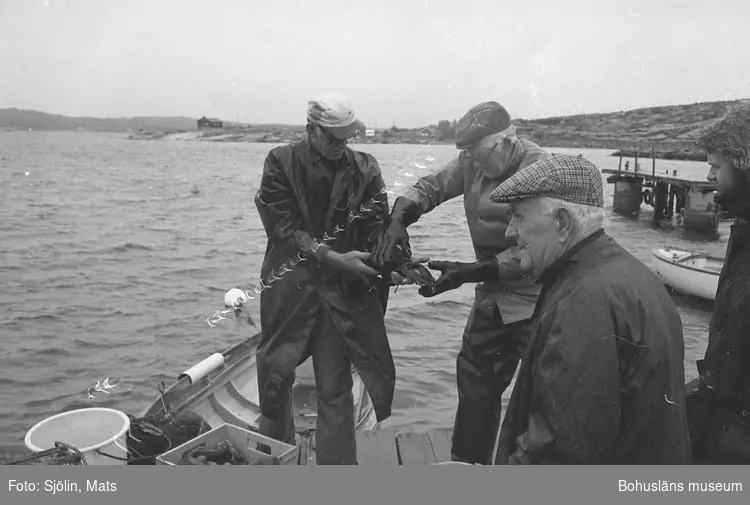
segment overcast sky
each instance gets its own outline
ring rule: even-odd
[[[16,107],[77,116],[202,115],[246,122],[303,123],[307,100],[326,91],[340,91],[351,97],[357,115],[370,126],[419,126],[455,118],[479,101],[493,99],[505,104],[513,116],[525,118],[612,111],[649,106],[750,97],[750,0],[320,0],[0,0],[0,108]]]

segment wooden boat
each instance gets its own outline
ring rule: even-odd
[[[222,424],[227,423],[257,432],[260,415],[256,360],[256,350],[262,334],[258,333],[221,354],[223,359],[217,359],[217,355],[205,359],[182,374],[170,385],[141,413],[141,417],[156,416],[166,412],[194,412],[201,415],[212,429]],[[293,392],[296,430],[298,434],[309,433],[315,429],[317,402],[312,364],[309,358],[297,371]],[[354,404],[354,416],[356,429],[360,431],[373,431],[379,428],[371,399],[356,369],[352,368]]]
[[[724,262],[723,258],[717,257],[702,253],[666,246],[668,247],[652,249],[653,266],[656,273],[666,285],[681,293],[714,301],[718,285],[719,276]]]

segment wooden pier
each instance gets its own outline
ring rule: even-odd
[[[686,228],[713,233],[717,233],[721,210],[713,197],[714,185],[706,180],[701,181],[679,178],[675,169],[670,175],[666,169],[664,175],[656,172],[656,159],[652,148],[652,164],[650,172],[640,169],[637,156],[631,171],[628,161],[623,165],[621,155],[617,169],[602,169],[602,173],[609,174],[606,182],[615,184],[614,192],[613,209],[618,214],[629,216],[638,216],[642,202],[654,208],[653,221],[659,221],[665,218],[671,219],[676,215],[682,215],[682,223]]]
[[[421,466],[451,461],[451,430],[443,430],[419,433],[409,432],[395,432],[391,430],[377,430],[375,431],[360,431],[356,433],[358,465],[402,465],[406,466],[421,465]],[[315,465],[315,439],[313,435],[300,436],[298,465]]]

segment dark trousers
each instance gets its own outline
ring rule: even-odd
[[[462,346],[457,358],[457,377],[458,403],[452,439],[452,460],[480,464],[490,464],[494,445],[501,416],[501,397],[511,382],[526,344],[529,326],[529,319],[505,325],[492,295],[477,295],[463,334]]]
[[[312,356],[317,398],[317,415],[315,439],[316,465],[357,465],[355,430],[352,366],[344,349],[343,344],[325,312],[321,312],[315,325],[308,346],[308,355]],[[294,444],[295,436],[294,411],[292,391],[295,377],[293,376],[281,386],[280,396],[287,407],[283,418],[271,420],[261,415],[259,430],[261,434],[288,443]]]

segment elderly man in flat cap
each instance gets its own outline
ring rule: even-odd
[[[295,431],[292,392],[296,368],[311,356],[317,393],[316,464],[357,464],[353,394],[352,363],[356,368],[369,393],[378,421],[390,417],[395,383],[395,368],[384,324],[384,315],[388,294],[388,282],[377,279],[378,272],[365,264],[389,209],[379,165],[371,155],[350,149],[346,142],[365,126],[357,120],[348,99],[338,93],[329,93],[309,102],[307,114],[307,137],[300,142],[273,148],[266,157],[260,187],[255,202],[268,238],[261,274],[267,288],[262,289],[260,299],[262,335],[257,354],[261,416],[260,433],[294,445]],[[297,263],[289,269],[290,260]]]
[[[423,286],[419,292],[426,297],[432,297],[467,283],[476,283],[474,302],[464,330],[461,349],[457,358],[457,377],[458,403],[452,439],[452,460],[484,464],[491,462],[492,446],[501,417],[502,395],[512,380],[523,348],[528,320],[533,312],[539,290],[531,279],[525,279],[512,255],[514,240],[504,236],[509,219],[508,205],[495,204],[489,200],[489,193],[503,180],[549,154],[533,142],[517,137],[508,111],[496,102],[483,102],[469,109],[459,121],[456,130],[456,146],[462,152],[440,171],[423,177],[401,197],[397,198],[390,216],[391,221],[372,257],[377,265],[386,264],[398,248],[410,255],[409,239],[406,228],[440,205],[461,195],[477,261],[470,263],[446,261],[432,261],[427,266],[441,271],[435,290]]]
[[[603,231],[603,192],[601,172],[585,158],[556,155],[536,163],[502,183],[490,196],[494,202],[511,204],[512,218],[505,235],[517,241],[521,267],[537,278],[543,289],[533,319],[532,331],[497,444],[496,464],[689,464],[690,446],[684,395],[684,346],[681,319],[663,284],[650,270]]]

